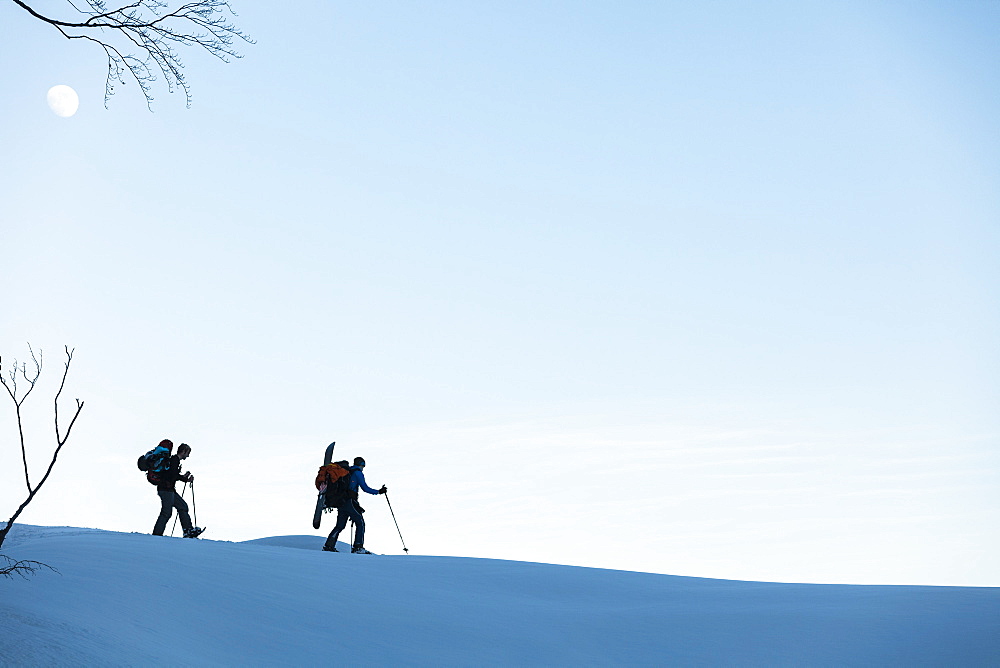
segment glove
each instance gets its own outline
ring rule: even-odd
[[[387,488],[384,484],[378,491],[379,494],[387,494]]]
[[[183,481],[189,483],[193,482],[194,477],[192,473],[188,472],[190,473],[185,474],[181,479]]]

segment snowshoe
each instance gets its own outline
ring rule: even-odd
[[[362,547],[354,547],[351,551],[355,554],[375,554]]]
[[[324,545],[322,549],[323,551],[338,552],[340,551],[335,547],[330,547],[326,545]]]
[[[184,531],[184,538],[197,538],[207,529],[200,527],[193,527]]]

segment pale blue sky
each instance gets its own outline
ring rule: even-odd
[[[0,147],[0,229],[4,252],[0,355],[25,358],[25,340],[43,348],[54,383],[62,344],[77,346],[71,391],[88,401],[64,464],[24,521],[148,532],[157,511],[155,495],[131,462],[163,436],[193,444],[202,522],[223,540],[309,532],[310,481],[327,441],[367,458],[373,483],[388,483],[404,533],[415,552],[528,559],[694,575],[782,580],[1000,585],[1000,421],[997,417],[1000,266],[1000,57],[998,3],[369,3],[297,2],[300,16],[278,15],[270,3],[235,0],[239,25],[258,40],[232,65],[185,53],[194,106],[158,87],[152,115],[133,84],[103,105],[103,55],[85,44],[69,43],[10,3],[0,3]],[[82,100],[76,117],[59,119],[45,107],[45,92],[56,83],[72,85]],[[372,501],[370,548],[390,552],[399,544],[383,503]],[[38,440],[48,437],[48,400],[37,399]],[[18,481],[3,479],[0,502],[11,507]],[[3,443],[12,436],[8,411],[0,414]]]

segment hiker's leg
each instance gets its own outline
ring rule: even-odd
[[[353,548],[363,547],[364,542],[365,522],[361,513],[352,502],[347,508],[347,512],[351,519],[355,524],[355,536]]]
[[[161,502],[161,511],[155,523],[153,531],[153,535],[163,536],[166,525],[170,518],[174,504],[175,493],[171,490],[158,490],[157,493]]]
[[[187,503],[181,495],[174,494],[173,507],[177,509],[178,514],[182,527],[185,532],[192,528],[192,522],[189,513],[189,508]]]
[[[343,503],[338,508],[336,525],[327,538],[325,545],[331,548],[335,548],[339,536],[346,526],[348,520],[348,516]]]

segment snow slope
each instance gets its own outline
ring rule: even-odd
[[[338,665],[739,665],[1000,665],[1000,588],[814,585],[727,581],[483,559],[407,556],[370,556],[320,552],[321,536],[288,536],[238,543],[158,537],[83,529],[16,525],[2,549],[10,557],[47,562],[61,573],[42,572],[28,579],[0,580],[0,665],[296,665],[331,663]]]

